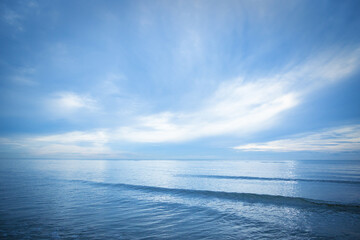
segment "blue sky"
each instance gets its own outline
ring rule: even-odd
[[[360,1],[139,1],[34,1],[10,1],[0,2],[0,157],[4,158],[165,159],[360,159]]]

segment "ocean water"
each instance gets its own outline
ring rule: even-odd
[[[92,161],[78,160],[1,160],[0,165],[0,239],[360,239],[360,161],[157,161]]]

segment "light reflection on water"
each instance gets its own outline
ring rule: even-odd
[[[294,179],[317,179],[311,177],[311,172],[317,171],[323,173],[317,178],[328,179],[347,179],[351,181],[360,181],[360,176],[356,178],[352,175],[349,179],[346,174],[342,175],[343,170],[334,169],[334,164],[330,164],[328,169],[324,168],[325,165],[320,163],[312,164],[294,161],[275,162],[253,161],[210,161],[206,162],[202,161],[101,161],[97,160],[87,161],[68,160],[64,161],[33,161],[31,168],[35,171],[41,171],[41,173],[51,177],[70,180],[74,179],[101,182],[120,183],[171,188],[192,189],[231,192],[239,192],[297,197],[302,197],[321,200],[342,202],[355,203],[359,200],[359,185],[343,184],[340,189],[337,183],[285,181],[266,181],[253,179],[249,180],[243,179],[224,179],[187,177],[190,176],[244,176],[269,178]]]
[[[186,237],[218,239],[226,237],[231,238],[290,238],[301,239],[338,237],[344,239],[352,239],[360,237],[360,207],[348,206],[348,204],[360,205],[360,184],[350,181],[360,181],[360,175],[355,175],[360,166],[360,162],[341,164],[329,161],[320,162],[290,161],[273,162],[259,161],[77,161],[54,161],[33,161],[4,161],[0,163],[1,192],[0,205],[0,237],[12,236],[12,238],[81,238],[85,239],[112,238],[139,239],[148,237],[159,238],[182,238]],[[309,179],[314,181],[298,181],[294,179]],[[340,179],[346,182],[336,182]],[[324,202],[317,203],[316,199]],[[331,204],[335,201],[338,205]]]

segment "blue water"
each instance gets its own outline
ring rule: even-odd
[[[360,161],[157,161],[115,161],[25,160],[1,160],[0,165],[0,239],[360,239]]]

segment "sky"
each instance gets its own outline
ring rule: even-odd
[[[181,1],[55,0],[0,0],[0,158],[112,159],[319,159],[360,160],[360,1],[329,1],[284,1],[263,0],[239,1],[185,0]]]

